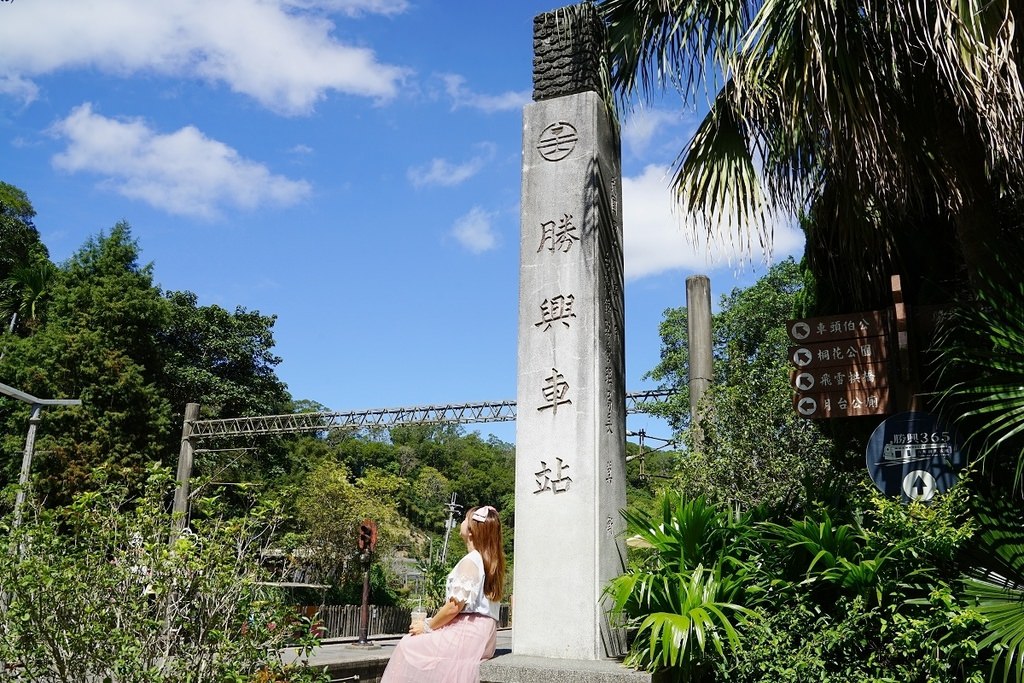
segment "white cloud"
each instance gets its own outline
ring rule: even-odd
[[[735,225],[725,226],[710,244],[702,231],[695,231],[692,219],[682,217],[674,205],[669,188],[672,173],[666,166],[650,165],[638,177],[623,177],[623,210],[625,274],[628,279],[636,279],[672,270],[705,271],[729,265],[736,265],[756,258],[767,259],[754,234],[737,230]],[[779,220],[774,227],[772,255],[797,254],[802,248],[804,238],[799,229],[787,222]]]
[[[351,17],[357,17],[367,14],[393,15],[402,13],[410,6],[406,0],[290,0],[288,4],[294,7],[306,9],[317,9],[328,10],[341,13]]]
[[[521,108],[532,101],[532,90],[510,91],[496,95],[484,95],[472,92],[466,86],[464,77],[454,74],[444,74],[440,76],[444,82],[446,92],[452,100],[452,110],[464,107],[477,109],[489,113],[500,111],[517,110]]]
[[[16,75],[4,75],[0,74],[0,95],[6,95],[20,101],[25,105],[30,104],[38,98],[38,87],[32,82]]]
[[[465,215],[456,220],[450,234],[464,247],[470,251],[477,254],[494,249],[498,246],[498,236],[492,225],[495,214],[484,210],[480,207],[474,207]]]
[[[342,44],[332,35],[335,25],[322,14],[333,5],[338,11],[399,11],[405,3],[385,0],[339,0],[317,3],[319,13],[298,11],[288,0],[176,0],[172,2],[140,2],[136,0],[95,0],[91,2],[18,2],[4,7],[0,30],[0,77],[14,82],[66,69],[94,69],[118,76],[149,73],[219,82],[277,112],[292,115],[308,113],[330,91],[385,100],[397,94],[399,84],[409,74],[405,69],[379,62],[371,49]]]
[[[622,128],[622,141],[625,148],[634,156],[641,156],[647,149],[652,139],[667,126],[680,124],[686,120],[682,112],[657,109],[637,109],[626,116]]]
[[[153,131],[140,119],[112,119],[94,113],[88,102],[76,108],[64,119],[55,124],[51,131],[68,142],[66,149],[52,158],[54,166],[65,171],[95,173],[103,178],[101,185],[125,196],[142,201],[173,214],[210,218],[218,216],[223,205],[251,210],[264,205],[289,205],[310,195],[310,184],[301,180],[297,181],[273,174],[263,165],[243,158],[233,148],[207,137],[192,125],[167,134]]]
[[[482,153],[460,164],[453,163],[445,159],[435,158],[425,165],[409,168],[406,176],[415,187],[434,185],[450,187],[458,185],[472,177],[485,167],[493,158],[495,151],[495,145],[488,143],[480,143]]]

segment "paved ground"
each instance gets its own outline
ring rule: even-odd
[[[380,661],[388,659],[402,635],[379,634],[368,637],[373,647],[354,645],[356,638],[331,639],[323,641],[321,646],[313,651],[307,661],[308,665],[317,667],[330,666],[340,664]],[[497,638],[496,655],[505,654],[511,652],[512,628],[498,629]],[[296,660],[299,653],[292,648],[283,652],[285,662],[290,663]]]

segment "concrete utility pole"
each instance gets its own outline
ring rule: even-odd
[[[14,511],[14,528],[20,527],[21,523],[34,450],[37,427],[41,421],[41,412],[43,407],[50,406],[77,406],[82,404],[81,399],[41,399],[13,388],[5,384],[0,383],[0,393],[31,405],[31,412],[29,420],[29,426],[19,480],[19,487],[16,496]]]
[[[177,482],[172,511],[172,528],[170,542],[172,546],[183,529],[187,526],[189,493],[189,482],[193,465],[194,447],[191,437],[194,424],[199,415],[199,403],[187,403],[185,409],[176,478]]]
[[[440,557],[441,564],[444,565],[446,559],[449,540],[451,531],[455,525],[455,515],[462,512],[462,505],[457,504],[457,494],[453,492],[450,501],[446,506],[448,512],[448,516],[445,527],[446,529],[443,545]]]
[[[689,377],[689,388],[691,423],[694,427],[699,426],[700,417],[698,411],[701,399],[712,381],[713,371],[710,279],[703,275],[687,277],[686,284],[687,317],[688,323]]]

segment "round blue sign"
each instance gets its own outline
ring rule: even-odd
[[[936,416],[922,412],[905,412],[887,418],[872,433],[866,449],[866,462],[868,471],[877,488],[886,495],[902,497],[903,501],[929,501],[938,493],[946,492],[956,480],[956,474],[964,464],[956,432]]]

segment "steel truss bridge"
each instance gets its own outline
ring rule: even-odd
[[[414,407],[377,409],[341,412],[318,412],[192,421],[185,426],[192,441],[207,438],[270,435],[348,429],[352,430],[369,427],[388,427],[400,425],[454,423],[465,424],[512,421],[516,420],[516,401],[501,401],[497,402],[437,405]],[[627,414],[644,413],[650,404],[662,402],[674,393],[663,389],[625,394]]]

